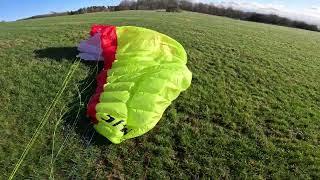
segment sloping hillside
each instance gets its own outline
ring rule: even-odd
[[[33,134],[47,108],[61,87],[63,80],[76,58],[77,51],[75,47],[79,41],[86,38],[92,24],[132,25],[146,27],[166,34],[178,40],[185,48],[189,56],[188,67],[193,73],[192,86],[177,99],[168,109],[156,128],[145,135],[125,142],[119,145],[114,145],[95,133],[85,116],[86,104],[93,92],[95,76],[101,65],[81,62],[76,72],[37,141],[17,171],[16,178],[47,179],[51,177],[58,179],[82,178],[97,179],[104,177],[169,179],[174,178],[222,177],[229,178],[282,178],[287,177],[307,179],[320,177],[320,33],[275,26],[246,22],[195,13],[170,13],[150,11],[124,11],[108,13],[98,13],[73,16],[65,16],[6,23],[0,23],[0,156],[0,174],[5,180],[10,174]]]

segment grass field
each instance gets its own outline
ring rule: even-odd
[[[25,147],[36,129],[43,115],[60,88],[66,74],[75,60],[77,52],[75,47],[79,41],[86,38],[92,24],[97,23],[117,25],[132,25],[146,27],[167,34],[180,42],[185,48],[188,54],[188,67],[193,73],[192,86],[177,99],[167,110],[158,125],[146,135],[114,145],[95,133],[85,116],[86,104],[95,87],[94,78],[101,65],[81,62],[76,72],[36,142],[26,157],[16,175],[16,179],[72,179],[140,178],[161,179],[177,179],[212,177],[246,179],[278,178],[283,179],[320,179],[320,33],[241,21],[194,13],[172,13],[145,11],[122,11],[124,12],[100,13],[57,17],[5,23],[0,23],[0,171],[1,180],[8,178]]]

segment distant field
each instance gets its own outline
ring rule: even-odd
[[[100,66],[94,64],[82,63],[63,95],[40,136],[17,172],[16,179],[48,179],[49,177],[57,179],[91,179],[122,178],[179,179],[208,177],[265,179],[266,178],[320,179],[320,33],[275,26],[240,21],[195,13],[170,13],[150,11],[121,11],[123,12],[99,13],[38,19],[8,23],[0,23],[0,175],[1,179],[7,179],[50,103],[61,86],[64,78],[75,59],[76,51],[75,47],[79,41],[86,38],[92,24],[132,25],[146,27],[167,34],[180,42],[185,48],[188,54],[188,67],[193,73],[192,86],[185,92],[170,106],[157,126],[145,135],[125,142],[119,145],[113,145],[93,131],[85,116],[86,104],[95,87],[94,77]],[[52,151],[53,139],[55,143]]]

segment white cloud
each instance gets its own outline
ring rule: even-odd
[[[320,26],[320,6],[312,6],[309,8],[304,8],[299,11],[297,10],[289,9],[279,1],[276,3],[270,3],[262,4],[264,3],[251,2],[243,0],[222,0],[224,1],[216,2],[212,2],[214,4],[218,6],[228,7],[232,7],[232,8],[241,10],[261,13],[268,14],[274,14],[285,17],[295,20],[299,20],[304,21],[308,23],[316,24]],[[209,0],[202,0],[202,2],[210,2]]]

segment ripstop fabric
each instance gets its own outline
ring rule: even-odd
[[[187,61],[187,55],[182,45],[173,39],[165,35],[152,30],[138,27],[128,26],[119,27],[99,25],[94,25],[91,30],[91,37],[100,32],[102,54],[104,61],[104,68],[97,78],[97,90],[89,102],[87,113],[91,119],[97,132],[109,139],[113,143],[118,144],[125,140],[139,136],[147,132],[153,128],[161,118],[165,110],[180,93],[188,88],[191,84],[192,74],[188,69],[186,65]]]

